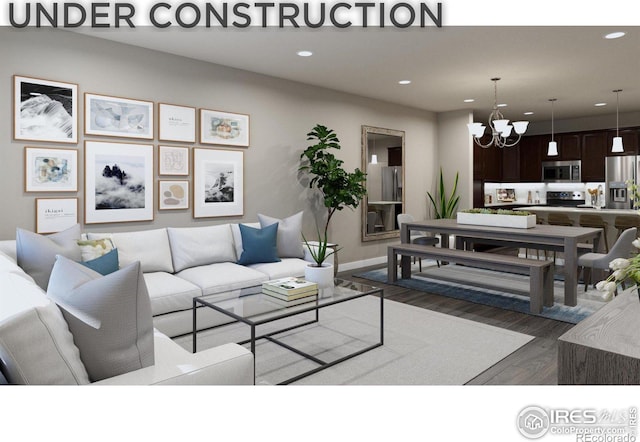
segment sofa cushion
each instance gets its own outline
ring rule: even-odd
[[[290,276],[302,277],[305,271],[305,267],[310,263],[304,260],[296,258],[283,258],[279,263],[264,263],[254,264],[249,267],[267,275],[269,279],[277,279]]]
[[[80,238],[81,232],[80,225],[77,224],[65,230],[51,235],[45,236],[19,228],[16,233],[16,241],[17,263],[25,272],[29,274],[40,287],[46,290],[50,275],[56,259],[56,255],[62,255],[76,261],[81,260],[81,253],[76,241]]]
[[[261,229],[254,228],[242,225],[239,226],[242,238],[243,251],[237,263],[241,265],[247,265],[261,263],[279,262],[277,247],[277,241],[278,225],[274,224]]]
[[[74,343],[73,337],[59,309],[51,301],[43,305],[30,308],[0,323],[0,368],[10,384],[56,385],[85,384],[89,383],[89,377],[81,360],[78,349]]]
[[[278,254],[280,258],[304,258],[304,250],[302,240],[302,224],[303,212],[301,211],[293,215],[283,219],[279,219],[267,216],[268,215],[258,214],[259,221],[262,228],[278,223],[277,244]]]
[[[120,266],[124,267],[136,261],[140,261],[143,272],[166,272],[173,273],[173,267],[170,247],[166,228],[150,230],[107,234],[103,233],[88,233],[87,236],[89,240],[105,238],[111,238],[118,251]]]
[[[119,268],[118,249],[113,249],[104,255],[88,261],[81,261],[81,264],[103,275],[107,275],[116,271],[120,269]]]
[[[113,242],[110,238],[103,238],[95,240],[80,239],[77,243],[80,248],[81,252],[82,261],[89,261],[100,257],[108,253],[115,248]]]
[[[5,273],[13,273],[18,274],[28,280],[35,284],[32,277],[25,273],[23,269],[18,266],[15,260],[11,257],[0,251],[0,274]]]
[[[5,254],[12,259],[12,260],[17,261],[16,247],[16,240],[1,240],[0,243],[0,252],[4,253]]]
[[[183,279],[171,274],[164,272],[155,272],[151,273],[145,273],[144,277],[149,294],[151,305],[152,315],[156,316],[182,310],[191,309],[193,298],[201,295],[203,293],[199,287]]]
[[[189,228],[168,228],[167,231],[169,239],[173,261],[174,271],[178,272],[187,268],[221,262],[236,262],[236,257],[233,237],[229,223],[221,225]]]
[[[236,259],[234,259],[234,263],[241,255],[243,250],[242,238],[239,227],[240,224],[230,224],[231,229],[234,243],[236,254]],[[261,228],[260,224],[257,222],[253,223],[241,223],[243,225],[255,228]]]
[[[257,285],[269,278],[265,274],[253,269],[233,263],[227,263],[225,262],[191,268],[181,271],[175,275],[186,280],[197,286],[202,290],[202,294],[207,295]]]
[[[149,297],[139,262],[133,263],[114,273],[104,276],[74,261],[58,256],[53,269],[47,295],[56,302],[61,309],[79,350],[81,358],[92,382],[153,365],[154,361],[153,338],[153,329]]]

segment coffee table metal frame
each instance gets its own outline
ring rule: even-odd
[[[335,283],[337,287],[343,284],[351,284],[366,289],[362,291],[355,290],[350,294],[340,294],[335,297],[327,294],[332,292],[333,288],[323,289],[315,301],[290,307],[274,305],[273,311],[259,313],[256,319],[239,315],[221,305],[228,303],[229,299],[221,299],[211,302],[206,299],[212,295],[197,297],[193,298],[193,353],[197,352],[197,310],[199,305],[211,308],[249,326],[250,330],[250,338],[237,343],[241,345],[249,343],[251,352],[254,356],[254,384],[255,382],[255,371],[256,341],[266,339],[308,359],[320,365],[319,366],[281,382],[277,385],[286,385],[333,366],[383,345],[384,341],[384,289],[359,283],[336,279]],[[380,336],[378,342],[332,361],[325,361],[285,343],[273,336],[295,329],[319,322],[320,318],[319,312],[323,308],[375,294],[379,294],[380,302]],[[314,311],[315,311],[315,319],[260,335],[255,334],[257,327],[282,319]],[[238,299],[252,297],[269,297],[261,293],[261,286],[256,286],[249,294],[239,296]]]

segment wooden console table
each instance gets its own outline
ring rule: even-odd
[[[561,336],[558,341],[558,384],[640,384],[640,302],[635,288],[626,290],[595,313],[581,322]]]

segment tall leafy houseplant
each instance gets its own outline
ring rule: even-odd
[[[450,218],[454,217],[459,200],[459,196],[456,195],[459,176],[457,172],[454,182],[453,188],[450,195],[448,197],[445,190],[444,181],[442,168],[440,168],[439,184],[436,189],[437,193],[435,198],[429,191],[427,194],[433,206],[436,219]]]
[[[321,266],[325,260],[337,250],[327,251],[329,224],[336,211],[340,211],[347,207],[355,209],[366,194],[365,180],[366,174],[357,168],[351,174],[342,168],[343,161],[335,157],[330,149],[340,149],[339,140],[334,131],[318,123],[307,135],[307,139],[316,142],[305,149],[301,156],[301,162],[300,171],[308,174],[311,178],[308,188],[316,188],[322,193],[323,203],[327,210],[327,218],[322,232],[318,226],[318,247],[311,247],[304,237],[305,242],[317,266]]]

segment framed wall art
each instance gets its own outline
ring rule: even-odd
[[[78,188],[77,182],[78,178],[78,153],[76,149],[43,148],[29,147],[25,147],[25,192],[77,192]]]
[[[36,233],[44,234],[47,233],[56,233],[64,230],[78,223],[78,198],[36,198]]]
[[[185,180],[158,180],[158,197],[159,201],[158,210],[172,210],[189,209],[189,181]]]
[[[85,134],[90,135],[152,139],[154,138],[154,102],[85,93]]]
[[[73,84],[14,75],[14,139],[21,140],[67,143],[78,144],[78,117],[77,104],[78,84]]]
[[[243,198],[244,194],[243,177],[243,151],[218,150],[201,148],[194,148],[193,155],[194,172],[193,187],[193,218],[232,216],[243,216]]]
[[[153,145],[148,145],[90,141],[85,141],[85,224],[153,220],[154,209],[153,184]]]
[[[200,109],[200,143],[205,144],[228,145],[228,146],[249,147],[250,129],[250,119],[249,115],[243,114],[231,113],[213,110]]]
[[[162,146],[158,146],[158,175],[189,175],[189,147]]]
[[[192,107],[183,106],[161,103],[158,104],[159,140],[164,141],[172,141],[190,143],[195,143],[196,139],[196,109]]]

